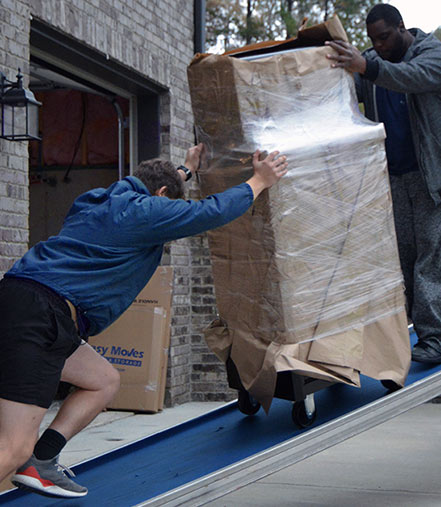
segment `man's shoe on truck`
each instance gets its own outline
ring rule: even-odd
[[[436,337],[430,337],[423,340],[419,340],[415,345],[412,350],[412,360],[417,362],[433,364],[441,364],[441,340]]]
[[[74,477],[75,475],[71,470],[58,463],[58,456],[48,460],[39,460],[33,455],[25,464],[21,466],[11,478],[11,482],[16,486],[45,496],[72,498],[85,496],[88,492],[87,488],[80,485],[71,480],[68,476]]]

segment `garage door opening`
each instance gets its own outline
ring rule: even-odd
[[[96,187],[106,187],[129,173],[129,115],[130,105],[128,99],[98,90],[92,84],[88,85],[70,78],[32,60],[30,87],[42,105],[39,118],[39,128],[42,141],[29,143],[30,159],[30,246],[57,233],[74,199],[82,193]]]
[[[35,18],[31,22],[31,33],[30,88],[43,104],[40,110],[40,125],[42,142],[30,143],[30,246],[58,232],[73,200],[81,193],[95,187],[105,187],[133,171],[141,160],[157,157],[161,154],[161,135],[169,129],[169,111],[168,90],[145,76]]]

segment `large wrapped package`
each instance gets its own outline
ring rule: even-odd
[[[256,150],[279,151],[288,157],[290,171],[280,182],[260,195],[246,214],[226,226],[208,233],[219,319],[206,334],[208,345],[223,361],[232,358],[245,388],[268,410],[273,396],[278,371],[289,371],[314,378],[360,385],[359,373],[403,385],[410,363],[410,349],[403,287],[396,242],[384,146],[384,125],[370,122],[359,111],[352,74],[332,67],[326,56],[331,50],[323,45],[278,51],[266,56],[239,58],[228,55],[197,55],[187,69],[198,140],[205,143],[207,157],[198,173],[202,195],[218,192],[248,179],[252,174],[251,155]],[[336,38],[343,36],[338,19],[331,22]]]

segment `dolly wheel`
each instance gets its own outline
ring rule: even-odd
[[[250,395],[247,391],[243,390],[238,390],[238,406],[240,411],[244,414],[248,415],[252,415],[256,414],[259,410],[262,405]]]
[[[317,413],[315,408],[314,401],[312,395],[308,395],[306,399],[302,401],[298,401],[293,403],[292,412],[292,418],[295,424],[301,428],[306,428],[312,425],[316,419]]]
[[[381,380],[381,383],[388,391],[393,392],[400,390],[403,387],[391,380],[386,380],[388,379],[384,380]]]

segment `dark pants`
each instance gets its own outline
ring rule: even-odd
[[[399,176],[390,176],[396,231],[401,265],[405,282],[408,313],[413,322],[418,337],[423,340],[431,336],[441,338],[441,205],[436,206],[428,193],[419,171],[415,171]]]

